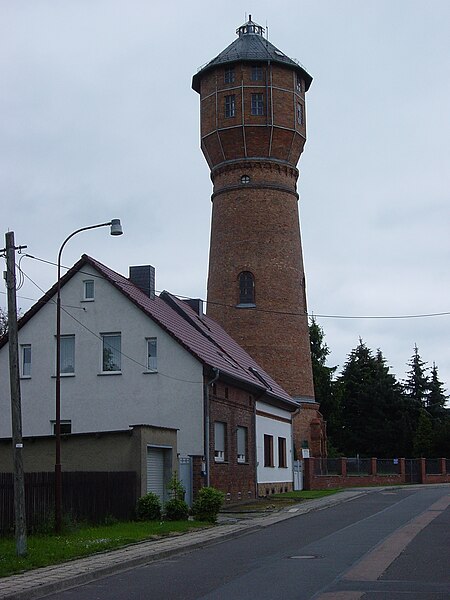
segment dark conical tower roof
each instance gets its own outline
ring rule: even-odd
[[[192,87],[195,91],[200,92],[200,84],[201,76],[210,70],[225,64],[239,62],[271,62],[280,63],[290,67],[299,72],[305,82],[305,91],[309,90],[312,78],[302,66],[290,58],[263,37],[264,32],[264,28],[252,21],[250,14],[249,21],[239,27],[236,31],[239,37],[218,55],[203,67],[193,76]]]

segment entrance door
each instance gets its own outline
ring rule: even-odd
[[[193,472],[192,457],[188,456],[179,456],[179,479],[183,485],[185,489],[185,500],[189,506],[192,506],[192,486]]]

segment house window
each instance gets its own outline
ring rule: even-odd
[[[265,434],[264,437],[264,467],[274,467],[273,450],[273,436]]]
[[[226,423],[222,422],[214,422],[214,454],[215,462],[224,462],[226,457]]]
[[[227,83],[233,83],[235,80],[235,71],[234,67],[226,67],[224,73],[224,82]]]
[[[70,434],[71,432],[71,421],[69,420],[61,420],[60,423],[60,433],[61,435],[66,434]],[[51,422],[51,426],[52,434],[56,436],[56,422],[57,421],[53,420]]]
[[[261,66],[259,65],[253,65],[251,71],[251,80],[254,81],[262,81],[263,79],[263,70]]]
[[[282,437],[278,437],[278,467],[282,468],[286,468],[287,466],[286,442],[286,438]]]
[[[254,115],[263,115],[264,113],[264,105],[263,94],[261,93],[254,93],[252,94],[251,95],[251,114]]]
[[[245,463],[247,459],[247,445],[248,431],[246,427],[237,426],[237,463]]]
[[[242,184],[249,184],[251,180],[249,175],[242,175],[240,180]]]
[[[252,273],[248,271],[244,271],[239,274],[239,304],[249,305],[255,305],[255,286],[254,277]]]
[[[75,335],[63,335],[60,339],[60,374],[73,374],[75,371]]]
[[[303,88],[302,85],[302,80],[298,73],[296,76],[296,88],[297,92],[302,93]]]
[[[304,119],[303,109],[303,105],[301,103],[297,103],[297,120],[298,124],[303,125]]]
[[[25,378],[31,377],[31,347],[30,343],[25,345],[21,345],[21,376]]]
[[[157,338],[147,338],[147,370],[152,371],[157,371]]]
[[[94,280],[86,280],[84,281],[83,282],[83,299],[86,301],[93,301],[94,299]]]
[[[109,333],[107,334],[102,334],[102,372],[117,372],[121,371],[121,333]]]
[[[227,118],[234,117],[235,115],[235,95],[228,95],[226,96],[225,97],[225,117]]]

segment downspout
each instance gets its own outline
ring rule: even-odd
[[[215,373],[215,377],[208,382],[204,384],[204,412],[205,416],[204,421],[204,451],[206,471],[206,484],[209,488],[210,484],[210,422],[209,399],[209,387],[213,385],[218,379],[220,375],[220,370],[217,368],[213,368],[213,372]]]

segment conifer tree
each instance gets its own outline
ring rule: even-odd
[[[340,405],[335,390],[335,383],[333,380],[334,373],[337,367],[330,367],[326,366],[326,361],[330,351],[324,340],[325,336],[322,327],[312,317],[309,328],[311,355],[315,395],[315,399],[320,405],[320,410],[327,424],[327,433],[329,448],[336,446],[336,437],[341,425]]]
[[[449,396],[445,394],[444,385],[439,379],[438,370],[434,362],[431,372],[431,377],[429,381],[429,392],[427,398],[427,408],[431,415],[436,416],[441,415]]]
[[[404,388],[408,397],[425,407],[428,401],[429,384],[429,380],[426,374],[427,369],[426,364],[420,357],[417,345],[414,345],[414,352],[408,364],[410,368],[407,374],[407,378],[404,382]]]

